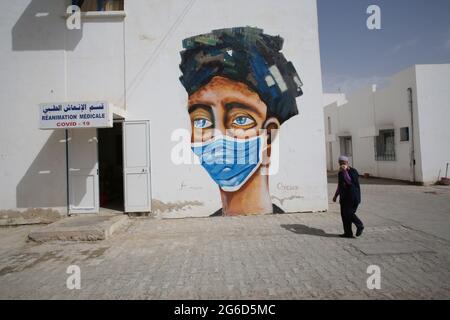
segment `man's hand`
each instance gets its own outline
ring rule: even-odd
[[[337,198],[335,195],[333,198],[333,202],[336,202]]]

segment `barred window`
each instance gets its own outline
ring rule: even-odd
[[[396,161],[395,146],[395,133],[394,129],[389,129],[387,130],[380,130],[379,135],[375,137],[375,161]]]
[[[72,0],[72,5],[76,5],[80,8],[82,12],[93,11],[123,11],[124,9],[124,0]]]

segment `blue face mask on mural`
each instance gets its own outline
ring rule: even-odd
[[[204,167],[211,177],[220,187],[223,191],[232,192],[238,190],[252,175],[258,168],[262,161],[263,141],[263,135],[248,139],[238,139],[226,136],[220,136],[206,142],[198,143],[192,143],[192,151],[199,157],[201,165]]]

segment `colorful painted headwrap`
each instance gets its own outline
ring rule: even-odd
[[[298,114],[297,104],[295,98],[302,95],[302,83],[292,63],[287,61],[281,51],[283,44],[283,39],[279,36],[272,36],[264,34],[262,29],[246,27],[233,28],[214,30],[210,33],[195,36],[183,40],[183,46],[185,50],[180,53],[182,60],[180,66],[182,73],[180,80],[188,93],[190,95],[206,84],[215,76],[221,76],[244,83],[257,93],[268,107],[268,116],[275,116],[281,123]]]

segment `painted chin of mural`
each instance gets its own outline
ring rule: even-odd
[[[224,215],[234,215],[268,213],[273,213],[273,207],[269,192],[268,167],[270,162],[271,144],[280,125],[279,121],[274,117],[268,117],[268,108],[258,95],[245,84],[219,76],[214,76],[210,82],[189,96],[188,107],[191,123],[192,136],[191,140],[193,152],[200,158],[203,166],[215,182],[219,185]]]

